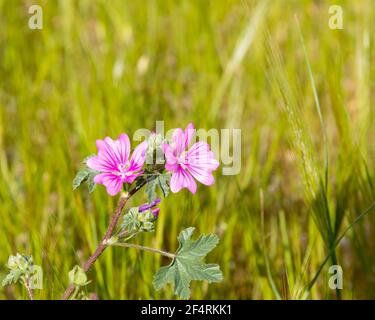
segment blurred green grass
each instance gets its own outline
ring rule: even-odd
[[[68,282],[67,273],[76,263],[82,263],[92,252],[105,230],[115,203],[100,186],[91,196],[84,190],[72,191],[71,182],[83,158],[94,151],[96,139],[125,132],[130,135],[139,128],[153,128],[156,120],[165,120],[166,129],[184,126],[192,120],[198,128],[242,128],[242,166],[240,175],[226,177],[217,172],[215,187],[200,186],[195,197],[185,191],[167,198],[162,204],[155,234],[147,234],[137,241],[173,251],[177,245],[176,236],[183,227],[194,226],[202,233],[217,232],[222,241],[208,259],[221,265],[226,280],[219,284],[192,283],[192,299],[250,299],[299,298],[326,256],[329,241],[375,200],[374,177],[374,113],[371,107],[374,101],[374,28],[375,8],[371,0],[355,1],[334,1],[344,9],[344,30],[328,29],[330,1],[294,0],[257,1],[253,0],[233,1],[106,1],[102,0],[12,1],[0,0],[0,275],[5,275],[8,255],[17,252],[31,254],[44,271],[44,289],[36,292],[36,298],[59,298]],[[164,261],[152,254],[117,248],[107,250],[88,276],[93,281],[88,288],[102,299],[174,298],[171,289],[156,293],[152,286],[152,275]],[[336,253],[336,257],[344,272],[343,298],[375,298],[374,237],[375,217],[370,214],[344,238]],[[334,298],[335,293],[328,288],[329,272],[325,266],[310,294],[313,299]],[[43,6],[44,30],[29,30],[28,25],[28,6],[37,3]],[[0,288],[0,299],[27,298],[21,287]],[[299,22],[314,80],[310,79],[296,18]],[[314,99],[315,85],[325,123],[322,131]],[[325,163],[324,149],[328,149],[328,167]],[[132,202],[138,203],[144,199],[138,195]]]

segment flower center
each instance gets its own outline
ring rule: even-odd
[[[185,169],[187,164],[189,163],[187,156],[187,152],[185,151],[183,152],[182,152],[178,158],[178,164],[179,164]]]
[[[129,171],[130,162],[128,161],[125,163],[120,163],[117,168],[119,172],[115,173],[123,179],[128,176],[133,174],[131,173],[133,172]]]

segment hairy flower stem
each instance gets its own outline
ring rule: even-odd
[[[130,191],[125,193],[122,193],[118,202],[115,212],[112,217],[110,223],[106,232],[102,240],[94,252],[86,262],[84,263],[83,268],[84,272],[88,271],[96,261],[107,247],[108,246],[107,242],[112,236],[115,228],[121,216],[124,207],[129,199],[140,189],[145,185],[147,181],[145,181],[139,185],[134,188]],[[67,288],[63,294],[61,299],[65,300],[69,299],[73,292],[75,288],[75,284],[70,284]]]
[[[30,300],[34,300],[33,290],[30,288],[29,284],[28,279],[25,279],[24,282],[28,295]]]
[[[135,244],[127,243],[114,243],[113,246],[117,246],[131,248],[135,248],[141,250],[147,251],[159,254],[168,258],[173,259],[177,256],[176,255],[159,249],[153,248]]]

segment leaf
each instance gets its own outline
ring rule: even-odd
[[[88,186],[89,193],[91,193],[95,190],[96,186],[96,183],[94,181],[94,177],[100,172],[90,169],[90,171],[89,175],[87,179],[87,188]]]
[[[148,201],[150,203],[151,203],[157,198],[156,187],[157,183],[156,179],[152,179],[154,180],[149,181],[146,186],[145,191],[147,195]]]
[[[74,179],[72,185],[74,190],[81,186],[82,183],[86,182],[90,193],[93,192],[96,186],[95,181],[94,183],[94,178],[99,172],[88,167],[85,167],[80,170],[79,170]]]
[[[132,233],[138,231],[141,226],[141,221],[138,220],[138,207],[134,207],[129,209],[128,209],[127,213],[124,215],[123,222],[121,226],[121,229],[127,231],[128,233]]]
[[[130,235],[140,231],[145,232],[154,232],[154,224],[155,218],[151,212],[151,210],[147,210],[143,212],[139,212],[139,207],[133,207],[128,209],[125,214],[120,229],[122,231],[126,231],[126,235]]]
[[[86,167],[78,171],[74,179],[72,184],[73,188],[73,190],[77,189],[84,181],[86,181],[89,175],[89,171],[87,170],[90,169]]]
[[[163,197],[167,197],[169,193],[169,183],[171,176],[168,174],[156,174],[154,178],[147,183],[146,189],[146,193],[148,197],[148,202],[150,203],[154,201],[157,197],[156,187],[157,187],[162,191]]]
[[[164,197],[167,197],[169,193],[170,187],[169,188],[169,183],[171,176],[168,174],[162,174],[157,177],[158,182],[158,186],[161,190],[163,194]]]
[[[168,283],[172,283],[174,286],[174,293],[184,299],[188,299],[190,296],[190,282],[193,280],[205,280],[209,282],[219,282],[223,280],[223,276],[218,264],[205,264],[203,260],[207,254],[215,248],[219,241],[218,236],[214,234],[202,235],[195,241],[191,239],[194,228],[191,227],[184,230],[179,234],[178,239],[180,245],[172,262],[169,266],[165,266],[159,269],[154,276],[153,283],[156,290],[160,290],[162,288]]]
[[[2,282],[2,286],[6,286],[19,281],[21,277],[29,278],[32,274],[33,259],[32,256],[28,256],[17,253],[16,255],[12,255],[8,258],[7,267],[8,267],[10,271],[9,272],[3,280]]]
[[[13,283],[17,283],[19,279],[23,273],[21,270],[17,269],[13,270],[11,270],[2,281],[2,285],[3,287],[9,285]]]
[[[75,285],[76,286],[84,286],[90,283],[90,281],[87,281],[87,276],[83,269],[77,265],[68,273],[70,283]]]
[[[151,134],[148,139],[147,141],[148,147],[146,153],[146,164],[151,165],[153,168],[157,165],[164,164],[164,153],[162,149],[162,147],[164,140],[163,136],[159,134]]]

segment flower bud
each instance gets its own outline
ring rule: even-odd
[[[142,204],[140,207],[139,205],[138,211],[141,213],[148,210],[153,208],[158,205],[161,201],[161,200],[162,199],[159,198],[155,199],[152,203],[148,204],[149,203]]]
[[[152,205],[145,203],[146,204],[142,204],[141,207],[140,205],[138,210],[140,213],[148,210],[153,207],[152,206]]]
[[[152,208],[152,212],[151,210],[153,217],[154,215],[155,220],[158,216],[160,211],[160,208],[154,208],[153,210]]]
[[[154,200],[151,204],[152,207],[154,207],[160,203],[162,201],[160,200],[162,199],[158,198]]]
[[[70,283],[75,285],[76,286],[83,286],[87,285],[90,281],[87,281],[87,276],[83,269],[80,267],[76,265],[69,273],[69,281]]]

